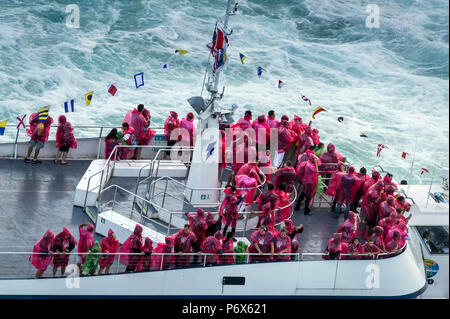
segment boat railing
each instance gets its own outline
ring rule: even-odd
[[[183,253],[182,256],[189,256],[186,267],[182,268],[214,267],[249,264],[289,262],[336,262],[350,268],[353,262],[370,261],[376,264],[381,262],[385,259],[394,257],[404,252],[406,248],[406,243],[400,252],[374,254],[370,257],[369,254],[359,254],[356,258],[349,254],[342,254],[336,259],[327,259],[329,254],[305,252],[275,254],[267,253],[232,252],[212,253],[197,252],[187,253]],[[53,254],[24,251],[14,251],[10,252],[0,252],[0,279],[33,279],[36,271],[31,262],[32,258],[40,256],[47,256],[48,259],[62,254]],[[123,259],[121,263],[121,258],[133,256],[144,257],[143,253],[107,253],[101,252],[97,253],[91,252],[82,253],[74,252],[70,252],[63,255],[69,256],[65,274],[60,276],[60,268],[55,277],[52,276],[52,260],[47,260],[48,267],[42,278],[70,278],[81,276],[85,277],[89,275],[84,268],[81,274],[77,265],[79,261],[77,256],[101,256],[98,258],[103,258],[109,256],[114,256],[113,260],[110,264],[110,270],[109,275],[113,275],[129,273],[126,268],[128,264]],[[134,272],[181,269],[176,267],[175,260],[180,257],[179,253],[159,253],[153,252],[149,256],[150,260],[156,258],[152,263],[150,269],[144,271],[142,262],[138,261],[137,266]],[[265,256],[266,261],[254,261],[252,256],[257,257]],[[98,264],[90,276],[99,276],[98,272],[99,267]],[[233,256],[233,261],[227,264],[225,258],[227,256]],[[218,261],[218,264],[211,264],[211,261]],[[283,257],[286,259],[278,259],[278,257]],[[172,259],[167,263],[167,258]],[[340,267],[336,267],[336,273]]]
[[[83,136],[83,138],[98,138],[98,147],[97,158],[99,158],[101,149],[102,136],[105,130],[115,128],[120,130],[121,126],[112,126],[80,125],[73,125],[74,130],[77,129],[83,129],[83,132],[86,133],[90,130],[98,130],[100,134],[92,134],[92,136]],[[5,128],[12,128],[10,129],[16,128],[16,133],[14,141],[14,151],[12,155],[15,160],[17,157],[17,146],[22,135],[28,137],[26,130],[30,128],[30,124],[25,124],[25,128],[22,126],[17,127],[16,125],[12,124],[7,124]],[[57,129],[58,125],[56,124],[50,126],[50,130]],[[156,130],[162,130],[164,127],[151,127],[151,129]],[[87,133],[83,135],[88,135]]]

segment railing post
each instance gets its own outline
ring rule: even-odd
[[[163,268],[163,264],[164,258],[165,255],[163,253],[161,260],[160,270],[164,269]]]
[[[17,130],[14,146],[14,159],[18,158],[17,157],[17,144],[20,128],[19,126],[17,129]]]
[[[119,272],[120,260],[121,255],[118,255],[117,261],[117,265],[116,272],[117,274]]]
[[[206,267],[206,261],[207,257],[208,256],[204,255],[203,267]]]
[[[101,143],[101,139],[103,128],[102,126],[100,129],[99,139],[98,146],[97,159],[99,159],[100,155]]]

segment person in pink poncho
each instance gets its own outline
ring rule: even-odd
[[[277,261],[288,261],[292,258],[291,257],[290,255],[283,255],[286,254],[290,254],[292,250],[292,245],[290,237],[287,234],[287,229],[286,227],[282,227],[280,232],[273,237],[272,240],[271,250],[272,258]]]
[[[256,199],[258,206],[257,210],[260,211],[263,204],[269,203],[271,204],[271,208],[272,210],[276,209],[277,205],[278,197],[279,197],[276,190],[275,191],[275,187],[272,183],[268,183],[267,186],[267,191],[262,192],[260,196]]]
[[[397,184],[392,181],[392,174],[387,173],[383,179],[383,182],[386,190],[388,186],[392,186],[396,190],[398,189]]]
[[[267,122],[268,126],[272,129],[278,129],[279,123],[280,122],[276,119],[275,112],[274,110],[270,110],[268,113]]]
[[[346,243],[350,243],[358,234],[359,227],[359,223],[360,219],[358,214],[355,213],[350,211],[348,217],[338,228],[336,232],[338,233],[342,233],[342,241]]]
[[[347,254],[348,254],[352,255],[347,257],[351,257],[347,259],[359,259],[362,257],[358,256],[363,253],[363,246],[360,241],[358,237],[356,237],[352,239],[347,248]]]
[[[232,166],[233,172],[237,173],[240,169],[243,166],[247,163],[254,163],[257,167],[256,160],[257,154],[257,150],[255,146],[250,143],[250,139],[245,134],[241,141],[238,141],[235,148],[235,152],[233,154],[233,162]],[[243,139],[243,144],[242,142]]]
[[[408,236],[406,224],[402,221],[398,220],[398,221],[395,225],[390,226],[384,239],[385,245],[386,246],[388,242],[390,242],[393,237],[394,232],[396,231],[400,232],[401,244],[402,248],[405,243]]]
[[[98,274],[102,274],[105,270],[105,274],[109,274],[110,268],[113,264],[115,259],[118,258],[116,254],[120,245],[119,241],[117,239],[116,235],[112,229],[109,229],[107,236],[102,239],[100,243],[101,251],[103,253],[108,253],[110,254],[101,255],[99,261],[99,269]]]
[[[77,264],[81,273],[82,273],[81,268],[84,263],[85,263],[86,259],[86,255],[82,254],[84,253],[88,253],[91,249],[94,243],[94,238],[93,233],[95,228],[93,227],[95,226],[90,223],[87,223],[79,225],[79,231],[78,252],[78,254],[79,252]]]
[[[371,236],[370,238],[368,238],[366,242],[363,246],[363,253],[368,255],[366,256],[362,256],[362,259],[375,259],[378,254],[381,253],[381,249],[376,245],[375,246],[374,240]]]
[[[214,236],[209,236],[204,242],[201,248],[202,253],[209,254],[203,257],[206,258],[205,265],[216,265],[218,262],[219,258],[219,254],[222,254],[222,248],[221,241],[223,237],[223,233],[221,231],[217,231]]]
[[[232,126],[233,129],[240,129],[243,131],[244,131],[251,127],[252,116],[252,112],[248,110],[245,113],[243,118],[239,119],[237,123]]]
[[[395,205],[395,198],[392,196],[388,196],[386,200],[380,203],[379,207],[378,216],[378,220],[380,220],[384,218],[389,216],[392,212],[396,212]]]
[[[261,226],[265,226],[267,230],[273,233],[274,233],[274,215],[272,210],[271,209],[271,205],[270,203],[266,203],[266,204],[262,206],[262,213],[257,213],[260,217],[260,224]]]
[[[61,165],[67,165],[66,159],[68,154],[69,148],[77,149],[77,142],[73,134],[73,129],[70,123],[66,119],[65,115],[61,115],[58,119],[59,123],[56,134],[56,139],[58,150],[54,163],[57,164],[62,154],[62,158]]]
[[[296,140],[298,139],[301,133],[305,131],[305,129],[308,125],[307,124],[303,122],[302,118],[296,115],[294,115],[294,117],[289,123],[289,125],[290,129],[294,131],[296,135]]]
[[[306,126],[304,132],[302,132],[299,136],[299,146],[296,153],[297,158],[299,154],[302,154],[311,147],[314,147],[314,142],[312,136],[312,130],[310,126]]]
[[[61,275],[65,275],[64,274],[69,261],[70,255],[68,255],[76,246],[77,242],[75,238],[65,226],[62,231],[55,236],[52,251],[54,251],[53,266],[53,276],[55,276],[58,268],[61,267]]]
[[[234,235],[232,232],[228,232],[223,240],[221,244],[222,250],[224,254],[220,256],[219,260],[219,264],[224,265],[228,265],[233,264],[235,263],[234,256],[232,255],[223,255],[226,253],[234,253],[233,241]]]
[[[105,151],[104,149],[105,155],[105,159],[109,158],[114,161],[116,159],[120,160],[121,156],[122,148],[117,148],[116,150],[117,154],[115,154],[111,155],[114,149],[117,145],[121,145],[117,136],[118,132],[116,128],[113,128],[104,139],[105,147]]]
[[[136,267],[136,271],[149,271],[151,267],[151,260],[153,249],[153,242],[150,237],[146,237],[144,241],[144,245],[143,246],[142,251],[144,254],[139,262]]]
[[[251,253],[258,253],[259,255],[250,255],[250,261],[255,262],[268,261],[270,256],[269,255],[272,249],[271,247],[273,243],[271,241],[273,237],[273,233],[267,230],[266,226],[261,226],[259,229],[254,231],[251,236],[251,244],[248,250],[250,254]]]
[[[181,268],[189,266],[191,258],[191,255],[183,255],[186,253],[192,253],[193,250],[200,255],[199,251],[200,249],[198,245],[197,239],[194,233],[190,229],[190,224],[185,224],[183,229],[182,229],[173,236],[174,240],[175,252],[179,254],[176,256],[175,263],[176,268]],[[198,259],[194,259],[194,264],[196,264]]]
[[[226,195],[220,207],[219,211],[219,215],[224,226],[224,230],[225,234],[230,225],[234,234],[237,225],[238,213],[238,206],[244,198],[245,195],[243,194],[238,198],[236,187],[232,186],[227,188],[223,191]]]
[[[360,186],[361,180],[355,176],[355,170],[353,166],[348,168],[348,173],[342,175],[339,185],[339,195],[338,199],[334,217],[338,219],[341,212],[342,204],[346,206],[344,215],[344,219],[347,219],[348,213],[350,211],[350,207],[352,203],[357,190]]]
[[[37,158],[46,141],[48,140],[50,127],[53,122],[52,117],[48,116],[47,120],[43,121],[39,120],[38,112],[32,114],[29,118],[30,129],[25,130],[30,138],[28,150],[27,155],[24,159],[24,163],[40,164],[41,162]],[[35,151],[33,159],[30,158],[33,148],[35,148]]]
[[[368,240],[371,239],[372,239],[375,245],[381,249],[381,251],[386,251],[384,241],[384,237],[383,235],[384,231],[383,227],[379,226],[375,226],[373,234],[370,236]]]
[[[320,141],[319,130],[315,128],[312,130],[312,134],[311,134],[313,139],[314,145],[316,148],[320,143]]]
[[[301,163],[298,169],[298,176],[302,185],[302,191],[296,203],[295,210],[299,210],[304,199],[305,201],[304,215],[309,215],[311,211],[311,205],[317,190],[318,184],[318,163],[313,151],[308,150],[309,156],[309,160]]]
[[[54,252],[52,249],[54,244],[54,234],[49,230],[47,230],[43,237],[35,243],[33,247],[33,251],[34,255],[30,256],[30,260],[32,264],[37,270],[36,274],[36,278],[41,277],[49,265],[52,263]]]
[[[129,123],[127,124],[134,129],[134,135],[137,141],[140,143],[144,133],[144,128],[147,123],[147,121],[143,114],[144,106],[143,104],[139,104],[136,108],[130,111],[128,111],[125,117],[123,122]],[[135,151],[133,158],[138,159],[140,159],[142,149],[140,148],[136,148]]]
[[[258,176],[257,180],[260,185],[265,178],[265,177],[264,173],[260,170],[257,163],[255,162],[248,162],[244,164],[243,164],[236,173],[236,177],[240,175],[245,175],[249,176],[249,175],[252,170],[256,172],[258,175]]]
[[[401,252],[402,246],[402,241],[401,234],[398,230],[394,230],[391,240],[385,244],[386,250],[389,253],[397,253]]]
[[[367,233],[376,225],[378,214],[378,210],[382,192],[384,191],[384,187],[382,182],[378,180],[378,182],[370,187],[364,197],[362,207],[362,211],[364,215],[365,223],[365,232]]]
[[[150,111],[144,108],[143,112],[142,110],[142,115],[143,115],[146,121],[146,123],[143,128],[143,131],[142,136],[140,140],[140,145],[149,145],[156,133],[153,129],[150,128],[150,120],[151,118]],[[141,158],[136,158],[139,159]]]
[[[280,166],[283,161],[285,157],[285,154],[290,150],[292,146],[295,141],[295,133],[291,130],[289,129],[289,125],[288,121],[284,120],[282,120],[278,128],[278,148],[276,156],[275,163],[274,163],[276,167],[280,167]]]
[[[386,236],[388,231],[390,228],[398,223],[398,214],[394,211],[387,217],[384,218],[379,221],[378,224],[379,226],[383,227],[384,231],[383,235],[384,237]]]
[[[254,129],[256,138],[256,142],[258,146],[258,151],[260,151],[265,150],[267,145],[270,145],[270,128],[268,124],[267,123],[265,115],[260,115],[252,124],[252,128]]]
[[[165,236],[165,243],[158,243],[157,247],[155,248],[151,257],[151,270],[163,270],[171,268],[175,261],[175,256],[174,241],[171,236]],[[166,254],[164,255],[158,255],[160,254]]]
[[[206,238],[206,232],[208,228],[208,224],[206,220],[205,219],[205,213],[203,209],[199,208],[198,207],[196,215],[195,213],[195,216],[194,214],[186,213],[187,218],[188,218],[191,231],[195,234],[197,240],[198,246],[199,244],[200,248],[203,242]]]
[[[291,240],[291,253],[293,253],[294,254],[298,252],[299,244],[298,234],[303,232],[303,225],[301,224],[298,226],[294,226],[294,225],[291,219],[283,221],[287,230],[287,234],[290,238]],[[291,255],[291,260],[295,260],[295,255]]]
[[[142,234],[143,228],[139,225],[137,223],[133,232],[127,239],[120,248],[118,252],[126,254],[120,256],[120,263],[127,266],[125,272],[134,272],[138,264],[141,260],[144,254],[142,250],[143,249],[142,240]],[[125,255],[129,253],[131,255]]]
[[[356,175],[357,178],[360,179],[360,185],[358,189],[357,189],[350,209],[355,212],[361,199],[364,195],[364,190],[363,192],[365,182],[369,179],[369,175],[365,173],[367,172],[367,171],[365,167],[361,167],[359,172]]]
[[[343,161],[343,157],[340,153],[336,152],[334,144],[330,142],[327,146],[327,152],[323,153],[320,158],[321,162],[321,166],[320,164],[319,169],[321,171],[321,175],[326,178],[325,183],[328,187],[328,178],[332,177],[332,175],[337,169],[338,163]]]
[[[244,195],[244,201],[238,209],[238,211],[243,211],[244,207],[253,203],[256,190],[256,188],[259,184],[258,182],[259,178],[255,170],[251,170],[248,175],[237,175],[236,180],[237,196]]]
[[[194,120],[194,114],[191,112],[189,112],[186,117],[181,120],[180,125],[181,128],[188,132],[188,135],[182,132],[182,140],[186,145],[193,146],[194,142],[195,131],[195,127],[193,122]]]
[[[272,179],[272,175],[273,169],[276,168],[272,166],[272,164],[270,156],[270,149],[268,149],[264,152],[260,152],[258,155],[258,166],[263,174],[265,175],[266,179],[266,183],[270,183]]]
[[[325,251],[326,256],[322,256],[326,259],[333,260],[339,257],[340,254],[342,250],[342,234],[340,233],[334,233],[333,237],[328,241],[327,247]]]
[[[170,114],[165,121],[164,126],[164,135],[167,142],[167,147],[170,148],[174,146],[177,142],[181,140],[181,135],[179,134],[180,122],[178,118],[178,114],[174,111],[170,111]],[[166,150],[166,158],[168,159],[170,156],[170,150]]]
[[[286,191],[287,188],[285,183],[281,183],[279,188],[277,191],[278,198],[277,205],[275,205],[279,208],[276,210],[275,217],[275,223],[279,223],[286,220],[291,217],[292,211],[292,207],[290,198]]]
[[[339,192],[341,180],[341,177],[346,174],[345,170],[346,166],[346,164],[342,162],[339,162],[337,171],[331,176],[333,176],[331,180],[332,181],[328,181],[328,187],[325,187],[325,194],[333,197],[333,201],[331,209],[332,212],[335,212],[337,203],[339,196]],[[326,179],[325,182],[327,182]]]
[[[286,183],[288,193],[292,193],[294,189],[294,181],[296,177],[296,172],[294,168],[292,167],[292,163],[288,161],[283,163],[281,168],[276,171],[274,178],[274,183],[273,183],[277,189],[278,189],[281,183]]]
[[[133,157],[136,147],[139,143],[138,139],[135,137],[134,132],[134,128],[130,126],[127,122],[123,122],[125,123],[122,123],[122,132],[123,138],[119,141],[124,145],[128,145],[128,147],[125,147],[121,148],[121,159],[126,160],[133,158]]]
[[[372,174],[370,178],[369,178],[364,182],[363,191],[364,195],[365,195],[370,187],[375,184],[379,181],[381,177],[379,172],[375,170],[372,170]]]

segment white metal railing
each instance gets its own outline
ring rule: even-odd
[[[327,262],[323,258],[329,255],[324,253],[285,253],[281,254],[263,253],[251,253],[247,252],[239,253],[234,252],[232,253],[225,252],[219,253],[205,253],[201,252],[185,253],[157,253],[151,252],[150,257],[151,259],[158,255],[162,257],[156,268],[153,261],[153,267],[148,270],[155,271],[163,270],[165,264],[168,264],[166,270],[172,269],[176,266],[174,262],[178,256],[191,256],[195,259],[188,258],[188,266],[182,268],[196,267],[200,266],[204,267],[209,266],[207,257],[214,257],[218,258],[218,263],[213,266],[229,265],[220,257],[233,256],[233,264],[238,265],[256,263],[249,258],[252,256],[259,257],[264,256],[268,259],[261,262],[273,263],[276,262],[299,262],[320,261]],[[0,279],[14,279],[33,278],[35,271],[27,257],[31,258],[38,255],[45,255],[49,257],[50,253],[20,252],[0,252],[0,256],[2,256],[2,261],[0,264]],[[121,256],[140,256],[144,257],[144,253],[109,253],[101,252],[97,253],[87,252],[85,253],[72,252],[68,253],[54,253],[53,256],[64,255],[69,256],[68,265],[74,265],[78,263],[77,256],[99,255],[100,258],[115,255],[114,261],[115,265],[110,265],[111,274],[117,274],[126,273],[126,266],[120,262]],[[372,259],[381,261],[386,258],[391,258],[404,252],[406,248],[406,242],[399,253],[386,253],[372,254],[372,258],[368,258],[370,254],[358,254],[355,259],[352,254],[341,254],[334,260],[339,261],[343,260],[341,257],[349,257],[344,260],[355,262]],[[290,259],[281,260],[277,259],[277,256],[290,256]],[[73,277],[73,273],[68,273],[61,277],[69,276]],[[168,262],[163,262],[168,256],[171,260]],[[99,267],[98,265],[93,274],[97,273]],[[51,273],[51,266],[49,266],[48,273]],[[12,264],[6,264],[8,259]],[[47,275],[46,278],[52,275]],[[360,259],[357,257],[364,257]]]

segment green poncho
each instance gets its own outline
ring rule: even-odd
[[[83,273],[86,269],[88,274],[94,274],[97,269],[100,256],[100,254],[89,254],[86,256],[86,260],[82,268]],[[101,247],[98,241],[95,241],[94,245],[93,246],[90,251],[90,253],[100,253],[101,251]]]
[[[315,151],[314,150],[316,156],[320,158],[322,154],[326,152],[326,148],[324,147],[320,148],[316,148]]]
[[[243,242],[244,241],[239,241],[234,249],[234,252],[237,253],[245,253],[247,249],[248,245]],[[235,262],[238,263],[244,263],[245,261],[245,255],[235,255]]]

